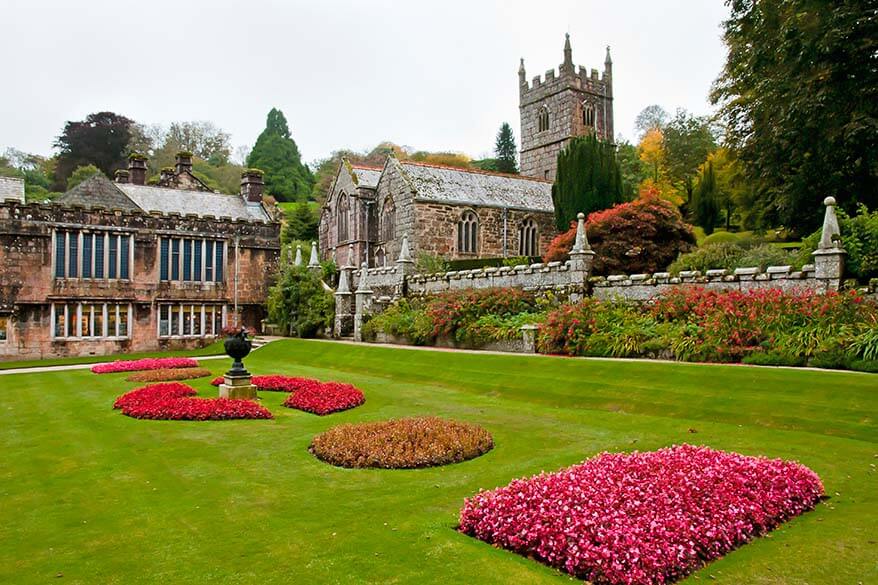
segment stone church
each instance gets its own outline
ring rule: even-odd
[[[523,59],[519,71],[521,130],[521,176],[398,160],[391,155],[381,168],[341,162],[322,208],[319,232],[320,248],[324,258],[333,258],[340,265],[392,266],[398,255],[403,236],[407,234],[412,254],[426,253],[449,259],[542,256],[556,233],[551,188],[555,175],[557,154],[573,137],[594,133],[603,140],[612,141],[613,127],[611,64],[608,48],[603,75],[573,65],[569,34],[564,44],[564,60],[557,71],[547,70],[544,81],[538,76],[528,85]]]

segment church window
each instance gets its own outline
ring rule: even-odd
[[[584,127],[593,129],[596,128],[596,123],[595,110],[593,106],[587,102],[583,102],[582,107],[582,122]]]
[[[349,218],[350,214],[349,203],[347,195],[342,194],[339,199],[337,210],[337,219],[338,241],[340,242],[347,241],[350,237],[349,229],[350,225]]]
[[[395,231],[395,206],[392,197],[387,197],[384,202],[381,224],[381,240],[385,242],[391,241],[394,237]]]
[[[518,233],[519,247],[518,255],[522,256],[533,257],[539,255],[538,242],[538,231],[536,223],[533,219],[529,218],[523,221],[519,227]]]
[[[464,212],[459,221],[457,226],[458,252],[462,254],[476,254],[478,250],[478,218],[474,212],[469,210]]]
[[[549,127],[549,114],[547,106],[543,106],[539,109],[538,116],[538,132],[548,131]]]

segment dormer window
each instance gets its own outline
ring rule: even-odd
[[[547,106],[542,106],[538,112],[538,132],[543,132],[549,130],[549,114]]]

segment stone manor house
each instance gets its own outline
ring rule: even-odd
[[[155,185],[146,185],[146,159],[132,154],[128,170],[117,171],[114,183],[100,174],[81,183],[50,204],[25,203],[23,197],[10,197],[5,189],[0,207],[0,339],[0,357],[35,358],[120,353],[195,346],[219,334],[224,326],[237,323],[259,327],[268,288],[278,263],[280,225],[273,208],[264,204],[262,173],[248,172],[242,176],[240,194],[230,195],[213,192],[192,174],[191,155],[180,153],[175,168],[164,170]]]
[[[388,157],[383,167],[369,167],[342,162],[322,208],[319,235],[321,253],[341,265],[378,267],[391,266],[399,254],[402,238],[407,236],[413,255],[423,252],[451,259],[528,256],[542,256],[555,234],[551,185],[555,177],[557,153],[574,137],[594,133],[603,140],[613,140],[612,65],[608,48],[602,75],[573,65],[569,34],[564,44],[564,60],[556,73],[553,69],[527,83],[523,59],[519,71],[521,129],[521,176],[403,161]]]

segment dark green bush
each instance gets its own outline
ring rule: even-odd
[[[290,261],[282,266],[276,284],[270,288],[267,304],[269,319],[290,334],[302,337],[314,337],[322,331],[330,328],[334,318],[334,299],[332,293],[324,288],[320,272],[309,269],[305,266],[296,266]]]
[[[806,362],[805,357],[773,351],[767,352],[755,352],[745,356],[742,360],[743,363],[751,365],[782,366],[804,366]]]

